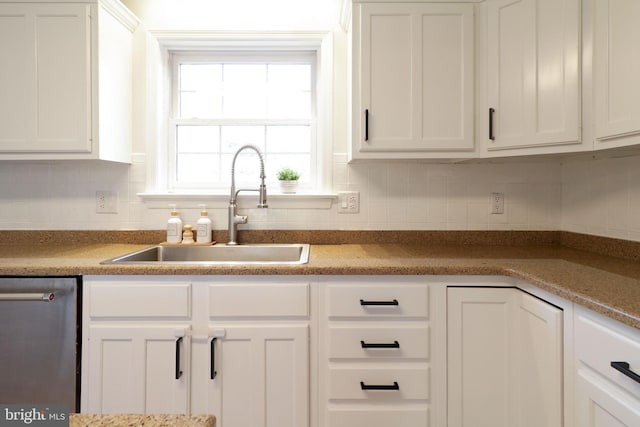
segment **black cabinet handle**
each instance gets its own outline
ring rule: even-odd
[[[395,339],[393,343],[365,343],[367,342],[361,340],[361,348],[365,349],[367,348],[388,349],[392,348],[395,349],[399,349],[400,347],[399,342]]]
[[[489,108],[489,139],[493,141],[495,140],[494,129],[494,117],[495,109],[493,108]]]
[[[211,341],[210,346],[210,379],[213,380],[217,376],[217,372],[215,369],[215,350],[217,338],[213,337]]]
[[[183,372],[180,368],[181,365],[180,360],[180,353],[181,343],[183,339],[183,337],[179,337],[176,341],[175,346],[175,378],[176,380],[180,379],[181,376]]]
[[[640,375],[631,370],[628,362],[620,361],[612,361],[610,364],[612,368],[616,369],[628,377],[639,383],[640,383]]]
[[[399,385],[396,381],[391,385],[368,385],[361,381],[360,383],[362,391],[363,390],[399,390]]]
[[[367,109],[365,109],[365,135],[364,140],[367,141],[368,141],[369,137],[369,110]]]
[[[363,306],[398,306],[399,304],[398,300],[394,299],[390,301],[368,301],[361,299],[360,300],[360,305]]]

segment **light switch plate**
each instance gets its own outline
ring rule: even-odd
[[[338,213],[359,213],[360,207],[360,201],[359,192],[355,191],[347,191],[343,192],[338,192]]]

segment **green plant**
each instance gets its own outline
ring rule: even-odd
[[[282,167],[277,173],[277,179],[283,181],[295,181],[299,179],[300,177],[300,173],[288,167]]]

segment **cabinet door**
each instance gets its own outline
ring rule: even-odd
[[[216,374],[215,379],[208,381],[208,407],[206,412],[216,414],[218,427],[303,427],[309,425],[309,334],[307,325],[214,325],[209,328],[218,331],[224,330],[224,337],[217,338],[212,348]]]
[[[32,4],[0,4],[0,54],[4,64],[0,69],[0,153],[91,152],[90,134],[91,90],[90,66],[91,59],[90,6],[86,4]]]
[[[640,133],[640,82],[638,78],[640,72],[640,3],[636,0],[596,0],[595,5],[594,68],[594,99],[596,126],[596,148],[604,148],[625,145],[637,141],[611,139]]]
[[[513,288],[449,288],[447,292],[448,308],[448,393],[449,427],[480,427],[543,426],[562,426],[562,311],[548,304]]]
[[[466,4],[375,3],[354,5],[353,42],[353,64],[354,80],[352,157],[357,158],[405,158],[437,156],[438,152],[474,151],[473,122],[473,6]]]
[[[579,36],[579,0],[489,0],[487,4],[488,12],[488,110],[480,114],[480,119],[489,121],[487,147],[488,151],[532,147],[544,147],[579,143]],[[564,151],[570,148],[563,147],[536,152]]]
[[[154,326],[142,324],[110,326],[93,325],[89,327],[88,350],[88,390],[83,390],[87,404],[81,412],[100,413],[189,413],[188,398],[190,367],[190,337],[186,335],[188,325],[170,325]]]

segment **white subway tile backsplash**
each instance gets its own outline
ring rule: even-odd
[[[564,230],[640,241],[640,157],[594,160],[558,160],[491,163],[436,164],[412,162],[370,162],[347,164],[345,154],[337,153],[333,158],[333,191],[352,190],[360,192],[361,205],[359,214],[338,214],[335,204],[331,209],[249,209],[251,219],[248,228],[290,229],[318,229],[493,230]],[[131,165],[100,162],[0,162],[0,225],[0,229],[163,229],[166,223],[167,211],[160,209],[149,209],[136,194],[146,189],[147,170],[144,155],[135,155]],[[117,214],[95,214],[95,190],[117,191],[119,200]],[[505,214],[490,214],[490,194],[497,191],[505,193]],[[225,229],[227,225],[227,210],[209,208],[215,229]],[[195,207],[181,212],[186,222],[195,223],[200,211]]]

